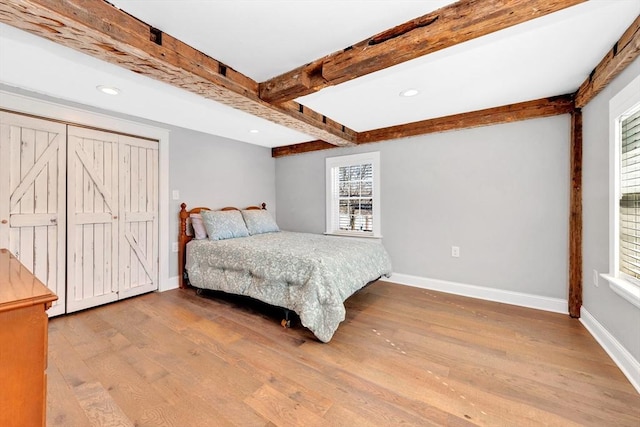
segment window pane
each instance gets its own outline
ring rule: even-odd
[[[349,213],[349,200],[345,199],[340,199],[339,204],[339,209],[340,215],[348,215]]]
[[[339,182],[345,182],[349,180],[349,167],[340,167],[339,169],[338,176]]]
[[[373,205],[373,200],[371,199],[362,199],[360,202],[360,208],[363,214],[366,215],[372,215],[373,211],[372,209]]]
[[[367,164],[362,166],[363,170],[362,177],[363,180],[372,180],[373,178],[373,173],[372,164]]]
[[[363,181],[362,184],[361,191],[360,195],[364,197],[371,197],[372,195],[372,188],[373,186],[372,181]]]
[[[350,224],[350,207],[349,200],[341,199],[339,203],[339,229],[344,230],[349,230]]]
[[[361,231],[365,231],[369,232],[373,231],[372,210],[371,211],[372,203],[372,199],[359,199],[354,201],[353,200],[352,211],[352,215],[351,224],[354,230]]]
[[[640,111],[639,111],[623,120],[621,124],[622,139],[621,154],[621,175],[620,180],[622,193],[636,193],[640,192]]]
[[[367,231],[369,232],[373,231],[373,222],[372,199],[362,199],[360,207],[360,212],[362,217],[363,227],[363,231]]]
[[[360,194],[360,183],[356,181],[357,182],[351,182],[350,187],[350,195],[353,197],[358,197]]]
[[[359,172],[358,179],[361,180],[365,179],[366,177],[366,171],[369,166],[370,168],[370,165],[368,164],[364,164],[359,166]]]
[[[361,170],[361,166],[359,165],[353,165],[355,166],[351,166],[350,171],[351,171],[350,176],[350,180],[352,181],[361,179],[360,178]]]
[[[350,187],[349,183],[341,182],[339,184],[339,197],[348,197],[350,193]]]

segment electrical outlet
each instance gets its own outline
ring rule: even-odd
[[[178,242],[173,242],[172,245],[172,252],[178,252]]]
[[[457,246],[452,246],[451,249],[451,256],[454,257],[460,257],[460,248]]]
[[[599,285],[599,275],[598,271],[594,269],[593,272],[593,283],[595,287],[598,287]]]

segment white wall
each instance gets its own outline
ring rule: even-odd
[[[282,229],[319,233],[324,231],[325,217],[324,158],[330,156],[377,150],[381,151],[382,207],[382,226],[383,242],[392,259],[395,273],[558,299],[567,300],[567,284],[569,156],[570,123],[568,115],[423,136],[351,148],[341,148],[280,158],[276,160],[277,220]],[[461,258],[451,258],[451,245],[460,246]]]
[[[597,288],[593,281],[593,270],[607,274],[609,267],[609,100],[640,74],[640,59],[636,59],[595,98],[583,110],[583,210],[584,214],[583,239],[583,307],[636,361],[640,361],[640,310],[613,292],[605,280],[600,279]]]

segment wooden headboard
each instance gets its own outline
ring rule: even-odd
[[[203,210],[213,210],[207,207],[197,207],[187,210],[186,204],[182,202],[179,214],[180,220],[178,242],[178,259],[179,267],[178,271],[179,275],[179,288],[186,288],[187,284],[185,280],[186,248],[187,243],[193,239],[193,236],[187,235],[187,221],[191,214],[199,213]],[[266,209],[266,203],[262,203],[261,206],[250,206],[245,209],[247,210],[255,210]],[[241,210],[235,207],[225,207],[221,209],[221,211],[232,210]]]

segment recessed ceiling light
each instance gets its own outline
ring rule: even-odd
[[[250,131],[249,129],[249,132],[255,134],[259,133],[259,130],[255,129],[251,129]]]
[[[412,97],[418,95],[420,92],[416,89],[409,89],[402,91],[399,95],[403,97]]]
[[[110,86],[100,85],[95,88],[103,93],[110,95],[117,95],[121,92],[120,89]]]

